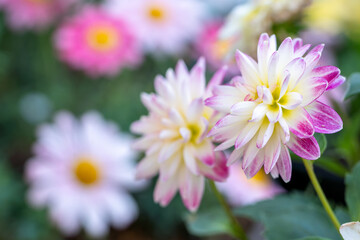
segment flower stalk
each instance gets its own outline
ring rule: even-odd
[[[230,207],[222,195],[218,190],[216,186],[214,181],[210,180],[209,179],[210,186],[215,195],[223,208],[225,212],[231,223],[234,236],[239,239],[242,240],[247,240],[247,237],[245,232],[242,227],[239,223],[236,218],[233,214]]]
[[[339,231],[340,225],[339,221],[333,211],[321,187],[315,174],[314,170],[313,163],[308,160],[302,159],[307,172],[309,177],[316,192],[324,208],[333,224],[338,231]]]

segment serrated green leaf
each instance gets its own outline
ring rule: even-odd
[[[360,73],[354,73],[349,77],[348,82],[349,85],[345,95],[345,99],[347,99],[351,97],[360,93]]]
[[[296,194],[291,194],[279,196],[271,200],[264,201],[253,205],[241,208],[235,210],[235,214],[241,216],[245,216],[259,221],[263,223],[265,227],[265,235],[268,240],[285,240],[301,238],[312,236],[317,236],[334,240],[339,240],[341,239],[337,231],[333,226],[326,213],[318,200],[314,197],[295,193]]]
[[[324,154],[322,153],[326,150],[327,144],[327,140],[325,135],[321,133],[315,133],[314,136],[316,139],[318,143],[320,148],[321,154]]]
[[[360,219],[360,167],[360,163],[358,163],[353,169],[351,173],[346,176],[346,186],[345,199],[349,209],[349,212],[353,221],[359,221]]]
[[[186,226],[189,232],[194,235],[200,237],[216,235],[221,234],[228,234],[234,236],[231,224],[222,209],[218,208],[213,208],[206,211],[201,212],[194,214],[187,214],[185,217]]]

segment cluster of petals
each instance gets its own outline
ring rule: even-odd
[[[104,5],[110,12],[116,16],[122,16],[130,21],[132,27],[135,31],[143,46],[145,51],[156,55],[171,54],[179,54],[184,50],[188,42],[193,39],[200,30],[202,25],[202,21],[206,8],[200,1],[192,0],[133,0],[129,1],[109,0]]]
[[[226,158],[222,152],[215,152],[211,139],[206,137],[208,130],[216,121],[217,114],[211,109],[204,105],[204,99],[210,96],[214,86],[222,82],[226,69],[222,68],[215,74],[206,88],[205,71],[205,60],[201,57],[196,65],[189,71],[183,61],[179,61],[175,71],[169,69],[166,73],[166,77],[156,76],[155,85],[156,94],[141,94],[141,100],[150,113],[146,116],[142,116],[138,121],[133,123],[131,127],[132,132],[142,135],[134,144],[135,149],[145,151],[145,156],[137,166],[137,178],[148,178],[160,174],[154,191],[154,200],[164,207],[168,204],[179,189],[184,205],[191,211],[195,211],[199,205],[204,191],[205,177],[218,181],[224,181],[228,175],[228,169],[226,165]]]
[[[116,17],[110,14],[102,8],[95,6],[89,5],[84,7],[74,16],[66,20],[58,29],[55,35],[55,47],[61,60],[65,62],[75,69],[84,71],[89,75],[95,77],[101,76],[116,75],[123,67],[134,67],[141,63],[142,59],[142,53],[141,48],[132,28],[127,21],[120,17]]]
[[[285,182],[290,181],[292,165],[288,148],[297,155],[305,159],[314,160],[320,157],[320,151],[319,146],[314,136],[315,132],[330,134],[341,130],[343,125],[340,117],[332,108],[317,100],[324,92],[335,88],[342,84],[346,79],[340,75],[340,70],[333,66],[317,67],[324,45],[318,45],[311,49],[309,44],[304,45],[301,39],[286,38],[277,49],[275,35],[270,37],[266,34],[262,34],[259,40],[257,55],[258,62],[241,52],[237,51],[236,60],[242,75],[233,78],[231,85],[217,86],[213,90],[214,96],[206,99],[206,105],[227,115],[217,122],[209,134],[216,141],[221,143],[215,150],[224,150],[234,146],[235,148],[228,160],[229,164],[242,158],[242,167],[249,178],[253,177],[263,166],[266,173],[276,177],[280,175]]]
[[[37,207],[48,207],[51,218],[64,234],[71,235],[77,233],[82,226],[88,234],[97,237],[105,235],[110,225],[119,228],[126,228],[138,216],[138,207],[127,190],[139,190],[146,183],[135,179],[135,173],[136,165],[135,161],[136,155],[131,149],[132,139],[127,135],[120,133],[115,124],[105,121],[97,112],[90,112],[84,115],[81,120],[77,120],[69,112],[61,112],[56,115],[54,124],[46,124],[39,127],[37,141],[34,147],[34,157],[27,162],[26,169],[26,175],[29,186],[28,198],[31,204]]]
[[[16,30],[30,30],[28,29],[40,30],[48,26],[52,23],[59,17],[70,7],[79,0],[51,0],[53,1],[45,0],[0,0],[0,6],[5,12],[7,21],[12,28]]]
[[[205,23],[196,40],[194,45],[197,55],[204,56],[209,64],[213,69],[217,69],[225,64],[229,67],[228,71],[231,73],[238,73],[238,69],[235,62],[235,54],[229,54],[229,48],[233,46],[233,41],[230,39],[223,40],[219,39],[219,34],[220,30],[223,25],[222,21],[215,20]]]
[[[305,7],[310,3],[310,0],[295,0],[291,1],[283,0],[254,0],[239,5],[232,10],[228,16],[226,21],[223,27],[220,31],[220,39],[225,40],[230,39],[234,40],[229,52],[231,53],[238,49],[247,53],[252,56],[256,56],[256,42],[262,32],[270,32],[274,23],[285,22],[302,12]]]

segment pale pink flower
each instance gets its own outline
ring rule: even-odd
[[[124,228],[137,218],[138,207],[127,190],[137,190],[144,186],[144,182],[135,180],[135,161],[136,155],[131,149],[132,139],[127,135],[120,133],[113,123],[104,121],[97,112],[86,113],[80,120],[76,120],[73,116],[66,112],[62,112],[56,115],[55,124],[43,125],[39,128],[37,141],[34,147],[34,157],[26,164],[26,176],[30,186],[28,196],[30,203],[38,207],[48,206],[51,218],[66,235],[75,234],[83,226],[88,234],[96,237],[106,235],[110,224],[118,228]]]
[[[57,19],[60,15],[64,14],[67,9],[78,0],[0,0],[0,7],[5,11],[6,19],[10,26],[11,27],[16,30],[25,30],[32,29],[39,30],[43,29],[47,27]]]
[[[280,193],[284,191],[282,188],[272,181],[272,179],[262,171],[259,171],[252,179],[248,179],[244,173],[240,162],[234,164],[229,167],[229,176],[225,182],[220,182],[216,184],[219,189],[226,197],[229,203],[234,206],[241,206],[255,203],[256,202],[264,200],[269,199]]]
[[[83,70],[90,75],[96,77],[104,75],[116,75],[123,67],[133,67],[138,65],[142,61],[141,49],[131,27],[124,19],[115,17],[111,15],[106,11],[98,7],[92,6],[87,6],[75,16],[64,22],[57,31],[55,37],[55,46],[61,59],[75,69]]]
[[[344,240],[356,240],[360,239],[360,222],[348,222],[350,223],[346,223],[340,226],[340,232]]]
[[[227,160],[229,164],[242,158],[242,166],[248,178],[253,177],[263,166],[266,173],[271,173],[273,177],[281,176],[286,183],[291,179],[291,159],[288,149],[292,150],[295,154],[305,159],[314,160],[320,157],[320,151],[319,146],[314,136],[314,132],[323,133],[333,133],[342,129],[343,123],[338,114],[330,107],[317,100],[324,92],[335,88],[344,82],[345,78],[340,75],[340,70],[333,66],[317,67],[324,45],[318,45],[308,52],[310,45],[303,45],[302,40],[289,38],[285,39],[277,50],[275,35],[270,37],[266,34],[261,34],[258,46],[258,62],[241,52],[237,50],[236,59],[242,75],[234,78],[231,86],[217,86],[214,90],[214,96],[206,100],[206,104],[214,109],[227,114],[224,118],[218,121],[209,134],[221,143],[215,150],[224,150],[235,145],[235,149]]]
[[[109,0],[105,3],[105,7],[116,16],[122,16],[129,20],[133,26],[146,51],[157,55],[168,54],[178,54],[182,52],[190,40],[194,39],[196,35],[201,28],[202,19],[205,11],[205,6],[199,2],[194,0],[133,0],[129,1]]]
[[[235,55],[229,53],[233,44],[232,40],[230,39],[223,40],[219,39],[219,32],[222,26],[221,21],[212,21],[205,24],[195,43],[195,49],[198,55],[204,56],[210,65],[213,69],[217,69],[225,64],[229,67],[229,71],[232,73],[238,73],[239,71],[236,65],[235,59]]]
[[[204,105],[204,98],[209,97],[214,86],[222,82],[225,72],[225,67],[218,71],[210,81],[209,85],[205,88],[205,59],[200,59],[190,72],[182,61],[178,62],[175,72],[171,69],[167,70],[166,77],[157,76],[155,80],[156,94],[142,94],[141,99],[149,112],[149,116],[144,116],[138,121],[132,124],[131,131],[143,135],[134,145],[136,149],[145,151],[145,156],[137,167],[137,178],[149,178],[159,173],[159,177],[154,194],[154,200],[164,207],[169,203],[179,189],[184,205],[191,211],[196,211],[201,201],[204,189],[205,177],[218,181],[224,181],[228,175],[225,156],[222,152],[215,153],[211,139],[206,137],[209,128],[214,122],[216,115],[213,110]]]

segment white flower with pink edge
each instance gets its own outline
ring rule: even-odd
[[[135,179],[135,162],[136,154],[131,150],[132,138],[119,132],[114,123],[105,122],[97,112],[86,113],[79,122],[70,113],[62,112],[56,115],[54,124],[40,126],[38,133],[38,140],[34,147],[35,156],[26,164],[26,176],[30,186],[28,197],[31,204],[38,207],[48,206],[51,218],[65,235],[72,235],[78,232],[82,226],[89,235],[97,237],[107,234],[110,223],[117,228],[125,228],[136,219],[138,212],[138,207],[127,190],[138,190],[144,186],[144,182]]]
[[[235,146],[234,150],[228,160],[228,165],[242,158],[242,167],[249,178],[253,177],[263,166],[266,173],[276,177],[280,175],[285,182],[290,181],[292,165],[288,149],[292,150],[295,154],[305,159],[314,160],[320,158],[320,148],[314,136],[314,132],[323,133],[334,133],[340,131],[343,126],[342,120],[336,112],[330,107],[317,100],[323,93],[336,87],[344,82],[345,78],[340,75],[340,70],[333,66],[317,67],[324,45],[318,45],[308,52],[310,45],[303,45],[302,40],[286,38],[277,50],[275,35],[270,37],[266,34],[262,34],[259,41],[257,54],[258,62],[241,52],[237,50],[236,59],[242,75],[233,78],[231,86],[216,86],[213,92],[214,96],[206,100],[206,105],[227,115],[218,121],[209,134],[217,141],[222,143],[215,149],[219,151]]]
[[[360,222],[348,222],[350,223],[346,223],[340,226],[340,232],[344,240],[356,240],[360,239]]]
[[[149,112],[149,116],[144,116],[138,121],[132,124],[131,128],[132,132],[143,135],[134,145],[136,149],[145,151],[145,156],[139,164],[137,170],[137,178],[149,178],[159,173],[159,177],[154,194],[154,200],[162,206],[167,206],[179,189],[184,205],[191,211],[196,211],[200,204],[204,189],[205,177],[218,181],[224,181],[228,175],[225,156],[222,152],[215,152],[211,139],[206,137],[208,130],[215,122],[217,113],[204,105],[204,99],[210,96],[212,88],[221,83],[225,74],[225,68],[221,69],[214,75],[206,89],[205,70],[205,61],[201,58],[190,72],[183,61],[179,61],[175,72],[171,69],[167,70],[166,77],[157,76],[155,80],[156,94],[142,94],[141,99]]]

